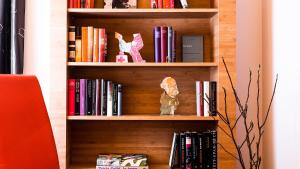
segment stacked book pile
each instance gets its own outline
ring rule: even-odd
[[[158,63],[163,62],[161,63],[168,62],[176,62],[176,31],[170,26],[167,27],[163,26],[158,26],[153,29],[154,37],[154,49],[155,57],[154,59],[156,63]]]
[[[195,132],[175,133],[174,134],[169,164],[170,169],[176,168],[185,169],[217,169],[217,132],[214,130],[208,131],[199,133]]]
[[[68,53],[68,58],[69,62],[105,62],[105,60],[107,52],[107,37],[105,29],[101,28],[95,28],[92,26],[85,27],[84,25],[83,27],[77,26],[69,26],[69,30]]]
[[[120,116],[122,113],[122,85],[114,82],[102,79],[69,79],[68,82],[68,115],[71,116],[77,115],[81,116],[90,115],[113,116]]]
[[[196,81],[196,104],[197,116],[206,116],[204,117],[211,116],[216,116],[217,114],[217,82],[213,81]]]
[[[124,155],[98,155],[96,162],[96,169],[148,169],[148,163],[147,156],[142,154],[128,154]]]

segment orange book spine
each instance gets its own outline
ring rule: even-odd
[[[82,27],[82,60],[81,58],[82,62],[88,62],[88,27]]]
[[[93,62],[99,62],[99,30],[98,28],[94,28],[94,36],[93,51]]]
[[[170,8],[170,0],[163,0],[163,8]]]
[[[82,47],[81,32],[81,27],[76,27],[75,32],[75,40],[76,38],[75,42],[76,50],[76,54],[75,61],[77,62],[81,62],[82,60]]]
[[[99,42],[100,40],[99,47],[99,56],[100,62],[105,62],[105,42],[106,44],[105,35],[106,37],[105,29],[99,29]]]
[[[90,0],[90,8],[94,8],[95,4],[95,0]]]
[[[77,8],[80,8],[81,6],[81,2],[80,1],[82,0],[77,0]]]
[[[93,32],[94,34],[94,28],[91,26],[89,26],[88,29],[88,41],[87,39],[88,43],[88,49],[87,53],[88,57],[88,62],[93,62],[93,44],[94,46],[93,41],[94,37]]]

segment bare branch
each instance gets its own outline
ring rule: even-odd
[[[236,120],[232,128],[233,130],[235,128],[238,123],[238,122],[242,116],[242,112]]]
[[[227,153],[237,160],[241,160],[239,158],[232,153],[227,150],[226,149],[222,144],[218,143],[219,146]]]

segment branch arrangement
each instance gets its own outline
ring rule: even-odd
[[[242,152],[243,147],[247,148],[248,153],[249,163],[249,169],[259,169],[261,165],[262,159],[260,152],[260,147],[262,139],[264,132],[264,128],[270,113],[271,106],[273,101],[277,85],[278,79],[278,75],[276,76],[276,80],[274,85],[273,90],[272,96],[269,103],[268,108],[264,114],[264,116],[261,120],[260,115],[261,113],[259,101],[260,99],[260,77],[261,70],[260,65],[257,71],[257,83],[256,81],[257,89],[256,103],[257,105],[256,115],[257,125],[252,120],[248,120],[248,106],[250,95],[250,89],[252,82],[252,72],[253,71],[249,70],[249,80],[247,93],[247,97],[245,103],[241,103],[240,97],[238,96],[237,91],[234,85],[226,63],[223,57],[222,60],[225,67],[227,75],[229,79],[232,91],[239,111],[238,116],[235,120],[230,120],[227,108],[227,91],[223,86],[224,98],[224,103],[225,107],[224,109],[224,113],[217,112],[217,113],[221,120],[225,125],[227,129],[223,128],[218,124],[218,128],[225,133],[225,135],[229,137],[233,143],[235,147],[236,153],[229,152],[222,144],[218,144],[224,151],[237,160],[238,160],[242,168],[246,169],[246,166]],[[241,143],[238,143],[237,139],[234,133],[234,131],[239,121],[241,121],[246,134]],[[208,102],[211,100],[206,94],[204,101]],[[257,134],[253,132],[256,127],[258,132]],[[237,156],[235,155],[237,152]]]

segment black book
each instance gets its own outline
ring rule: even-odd
[[[212,169],[211,151],[211,134],[208,130],[207,132],[203,132],[203,165],[205,169]]]
[[[198,133],[196,132],[192,132],[192,138],[191,136],[192,140],[191,139],[192,143],[192,168],[195,169],[199,169],[198,156],[199,155],[198,148]]]
[[[80,3],[81,7],[81,8],[85,8],[86,0],[81,0],[81,5]]]
[[[113,108],[112,106],[112,112],[113,116],[118,116],[118,84],[113,83],[113,93],[112,104]]]
[[[176,62],[176,32],[174,29],[172,32],[172,53],[171,51],[172,54],[171,59],[172,61],[170,62]]]
[[[197,160],[199,164],[198,167],[199,165],[199,169],[204,169],[203,160],[203,135],[202,133],[198,133],[198,160]]]
[[[217,82],[213,81],[211,81],[210,84],[209,89],[210,87],[209,91],[210,90],[209,94],[210,96],[209,95],[210,99],[210,104],[209,108],[212,116],[216,116],[217,114]]]
[[[180,169],[186,169],[185,161],[186,155],[186,150],[185,152],[186,145],[185,141],[186,141],[185,135],[186,137],[185,133],[181,133],[180,136],[180,142],[179,157],[179,161]]]
[[[80,115],[80,79],[76,79],[75,82],[75,115]]]
[[[217,169],[217,131],[213,130],[212,132],[211,130],[211,141],[212,149],[211,147],[212,151],[211,149],[212,156],[211,154],[212,158],[212,169]]]
[[[101,80],[97,79],[96,78],[95,84],[96,82],[96,86],[95,99],[95,115],[101,115],[101,111],[100,109],[101,105],[100,107],[101,101]]]
[[[179,135],[178,133],[174,133],[173,138],[172,146],[171,150],[170,155],[169,165],[170,169],[174,169],[176,160],[177,153],[178,149],[178,145]]]
[[[192,167],[192,134],[190,132],[186,132],[185,145],[186,143],[185,148],[186,148],[185,151],[186,156],[185,157],[185,163],[186,169],[191,169]]]
[[[97,95],[96,88],[96,80],[92,80],[92,115],[96,115],[96,110],[97,106],[96,101],[96,93]]]
[[[93,97],[92,99],[93,96],[92,95],[93,91],[92,93],[92,80],[87,80],[86,91],[87,95],[86,99],[87,97],[87,110],[86,115],[92,115]]]
[[[101,115],[106,116],[107,114],[107,84],[106,80],[102,79],[101,80]]]

